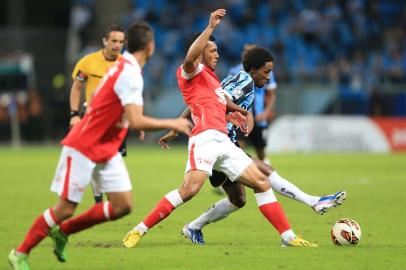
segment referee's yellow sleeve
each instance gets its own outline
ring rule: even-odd
[[[82,58],[81,58],[75,66],[73,71],[72,74],[72,78],[73,80],[77,80],[82,82],[86,81],[89,74],[88,70],[88,66],[87,61],[88,63],[88,57],[86,56]]]

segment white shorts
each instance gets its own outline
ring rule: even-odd
[[[51,191],[58,193],[59,196],[73,202],[79,203],[83,196],[85,189],[92,179],[96,182],[99,187],[101,192],[105,193],[114,192],[121,192],[130,191],[132,187],[128,172],[124,162],[120,154],[118,153],[106,163],[96,163],[92,161],[78,151],[70,147],[65,146],[64,145],[51,187]]]
[[[191,170],[201,170],[207,172],[208,176],[211,176],[213,168],[226,174],[231,181],[237,180],[248,166],[254,161],[241,149],[233,144],[228,137],[228,136],[221,132],[216,130],[207,130],[199,134],[190,138],[188,146],[189,152],[185,173]]]

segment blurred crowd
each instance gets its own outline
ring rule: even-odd
[[[184,42],[190,34],[204,29],[208,21],[209,12],[220,7],[227,8],[227,15],[215,33],[220,55],[220,61],[217,68],[218,78],[224,78],[231,67],[239,63],[244,44],[252,43],[264,46],[271,50],[275,60],[274,71],[278,83],[281,87],[292,84],[313,83],[323,83],[337,85],[337,93],[340,109],[334,104],[330,108],[332,112],[363,114],[394,115],[388,108],[398,106],[398,114],[405,115],[406,96],[405,92],[406,78],[406,0],[284,0],[219,0],[215,1],[183,0],[128,0],[129,6],[125,7],[116,22],[127,28],[136,19],[145,19],[153,26],[156,35],[157,51],[146,67],[144,73],[146,84],[150,86],[146,94],[152,99],[167,89],[173,89],[177,85],[175,72],[185,55]],[[101,14],[97,14],[97,0],[72,0],[67,41],[67,75],[80,57],[101,48],[100,22]],[[25,140],[41,140],[43,133],[40,118],[43,114],[43,102],[38,91],[33,90],[15,96],[22,133]],[[62,84],[57,88],[58,98],[50,98],[53,108],[59,108],[61,112],[55,113],[52,122],[59,123],[61,131],[67,122],[64,117],[68,99],[67,94],[70,83]],[[0,140],[9,133],[10,112],[8,107],[9,101],[4,95],[0,99]],[[394,91],[398,85],[401,95],[396,94],[388,97],[387,92]],[[405,101],[399,101],[401,96]]]
[[[291,0],[283,1],[273,0],[267,1],[253,0],[249,1],[239,0],[222,1],[228,13],[215,36],[218,41],[221,58],[219,70],[220,77],[227,73],[227,69],[238,62],[244,43],[256,43],[271,49],[275,58],[275,72],[279,82],[328,81],[333,80],[352,88],[369,88],[377,82],[386,81],[395,82],[406,82],[406,1],[368,0],[337,1],[329,0]],[[123,25],[127,25],[135,19],[145,19],[152,24],[156,32],[158,50],[154,60],[148,67],[150,71],[145,73],[154,84],[160,82],[165,85],[175,85],[174,71],[184,55],[183,42],[189,34],[204,29],[208,19],[208,12],[219,6],[219,1],[134,0],[132,6],[121,19]]]
[[[220,78],[226,75],[229,68],[239,62],[244,43],[254,43],[267,47],[273,52],[275,60],[275,74],[279,82],[337,82],[343,86],[343,92],[349,88],[354,91],[371,90],[376,83],[386,82],[401,83],[406,81],[406,0],[391,1],[381,0],[354,0],[350,1],[318,0],[307,1],[303,0],[288,0],[284,1],[272,0],[265,1],[257,0],[232,0],[210,1],[186,0],[132,0],[130,6],[124,10],[120,22],[125,28],[135,19],[144,19],[151,23],[155,31],[158,49],[145,73],[146,80],[158,87],[176,86],[175,70],[184,57],[183,43],[191,33],[202,30],[206,26],[209,12],[221,6],[228,10],[228,14],[215,34],[218,43],[221,60],[217,71]],[[97,48],[89,35],[89,27],[97,16],[94,9],[92,0],[77,0],[72,12],[72,21],[81,38],[81,55]]]

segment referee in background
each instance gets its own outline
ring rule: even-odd
[[[70,93],[70,127],[72,128],[81,121],[81,116],[86,112],[86,105],[90,102],[92,95],[97,88],[101,80],[110,67],[121,57],[121,52],[124,45],[126,36],[125,31],[123,28],[117,25],[111,25],[106,28],[104,36],[102,40],[103,44],[103,48],[100,50],[86,55],[79,60],[75,66],[72,75],[73,82]],[[92,180],[92,185],[95,202],[98,203],[103,200],[100,190],[96,183]],[[125,139],[119,150],[122,156],[127,156],[126,143]],[[81,92],[85,89],[85,103],[84,108],[80,111]]]

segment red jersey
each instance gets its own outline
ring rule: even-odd
[[[177,71],[177,75],[178,85],[181,91],[184,101],[188,106],[191,112],[193,122],[195,126],[192,130],[191,135],[193,136],[209,129],[214,129],[227,134],[227,123],[225,118],[226,112],[226,107],[225,92],[222,88],[219,80],[212,69],[201,64],[200,63],[193,73],[186,73],[181,65]]]
[[[101,163],[106,162],[116,154],[128,130],[128,122],[123,118],[124,106],[128,104],[143,105],[142,93],[143,89],[143,81],[140,67],[134,57],[130,53],[125,53],[121,59],[108,70],[95,94],[83,119],[76,125],[72,129],[62,141],[63,145],[72,147],[86,156],[91,160],[97,163]]]

